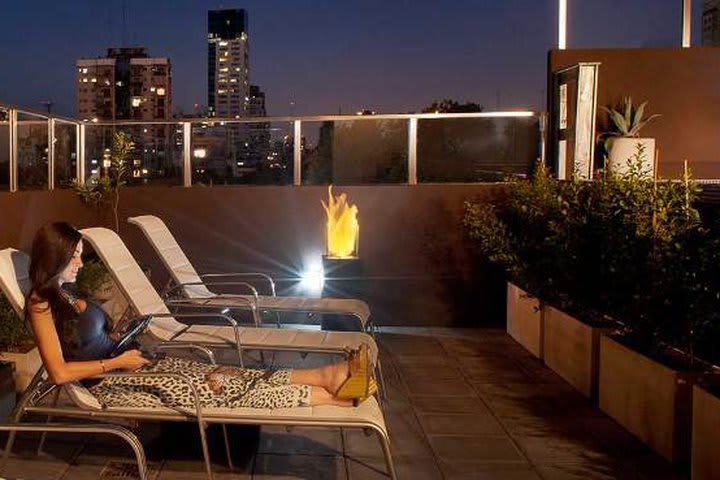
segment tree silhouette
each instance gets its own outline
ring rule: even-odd
[[[471,102],[466,102],[462,104],[454,100],[447,98],[440,100],[436,100],[429,106],[422,110],[423,113],[466,113],[481,112],[485,109],[482,105]]]

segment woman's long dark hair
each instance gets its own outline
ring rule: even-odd
[[[31,289],[26,300],[26,316],[33,305],[47,301],[59,333],[62,335],[69,320],[77,315],[73,307],[61,292],[58,277],[71,261],[78,244],[82,238],[80,232],[67,222],[56,222],[45,225],[36,233],[32,245],[29,273]]]

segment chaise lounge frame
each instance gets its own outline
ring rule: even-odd
[[[292,296],[277,296],[273,279],[267,274],[259,272],[214,273],[200,275],[193,266],[165,223],[157,217],[150,214],[128,218],[128,222],[139,227],[169,273],[172,281],[164,293],[166,295],[178,294],[189,300],[222,308],[250,309],[257,324],[261,323],[260,311],[305,313],[312,314],[319,313],[356,317],[363,331],[375,332],[370,315],[370,307],[364,302],[357,299],[319,298]],[[250,293],[245,295],[216,294],[208,286],[238,285],[245,287]],[[225,281],[229,278],[258,279],[266,285],[270,295],[259,295],[256,288],[244,281]]]
[[[213,423],[222,425],[226,446],[226,454],[231,467],[228,439],[224,426],[229,424],[246,425],[265,425],[358,428],[375,432],[383,450],[388,477],[397,479],[390,449],[390,442],[382,412],[376,399],[372,396],[356,407],[317,406],[275,410],[248,408],[202,408],[192,383],[183,374],[155,372],[108,373],[92,378],[147,376],[168,376],[188,383],[194,399],[194,408],[168,407],[146,408],[110,407],[102,405],[79,381],[57,386],[51,382],[43,366],[41,367],[20,399],[12,415],[12,423],[5,427],[11,431],[4,453],[3,461],[10,455],[16,431],[40,428],[36,424],[30,425],[20,423],[27,413],[45,414],[49,417],[80,417],[96,419],[129,419],[139,421],[172,421],[193,422],[198,425],[207,476],[211,480],[213,476],[205,432],[206,427]],[[27,256],[16,250],[7,249],[0,251],[0,286],[17,312],[21,314],[24,304],[22,283],[27,284],[27,279],[23,282],[22,267],[20,276],[14,272],[17,266],[27,260]],[[139,442],[133,434],[126,435],[114,425],[99,426],[99,431],[118,435],[126,439],[136,453],[140,472],[146,472],[144,456],[137,453]],[[71,403],[60,405],[55,404],[61,390]],[[50,424],[48,431],[61,431],[63,424]],[[55,392],[54,401],[47,405],[49,392]],[[204,349],[197,345],[185,344],[189,348]],[[73,425],[67,431],[73,431],[82,427]],[[179,348],[183,345],[167,345],[173,348]],[[8,267],[8,259],[12,262]],[[167,322],[169,317],[161,321]]]

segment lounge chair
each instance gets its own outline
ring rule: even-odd
[[[333,314],[355,317],[364,331],[372,331],[369,306],[364,302],[356,299],[319,298],[292,296],[277,296],[272,278],[262,273],[223,273],[199,275],[165,224],[159,217],[148,215],[128,218],[128,222],[139,227],[161,259],[170,274],[174,283],[168,293],[177,293],[192,301],[224,308],[250,309],[255,316],[256,323],[260,322],[260,311]],[[257,291],[251,291],[245,295],[224,295],[213,292],[207,287],[215,285],[248,284],[244,282],[228,282],[227,278],[244,279],[256,279],[267,284],[268,295],[257,295]]]
[[[4,428],[12,430],[2,458],[7,458],[12,448],[15,430],[28,430],[41,428],[36,424],[29,425],[20,423],[27,413],[37,413],[55,417],[80,417],[98,419],[128,419],[140,421],[176,421],[193,422],[197,424],[208,478],[213,478],[205,431],[208,424],[221,424],[268,425],[357,428],[375,431],[384,453],[388,477],[397,479],[390,451],[389,439],[381,408],[373,396],[356,407],[317,406],[287,409],[223,408],[200,408],[197,393],[186,377],[179,373],[138,372],[130,373],[112,373],[101,375],[95,378],[115,376],[163,376],[172,377],[188,383],[195,399],[194,408],[176,408],[164,407],[146,408],[112,407],[104,406],[80,382],[72,382],[59,386],[53,384],[42,366],[19,401],[12,415],[12,423]],[[0,250],[0,287],[20,315],[24,307],[23,280],[26,276],[27,255],[12,249]],[[135,307],[153,308],[152,295],[147,295],[141,290],[133,290],[129,297]],[[131,256],[114,232],[103,229],[90,229],[94,232],[83,231],[86,238],[97,238],[107,232],[116,238],[116,248],[122,251],[120,256]],[[137,456],[141,475],[145,475],[144,455],[138,454],[139,441],[131,434],[123,437],[133,448]],[[172,331],[176,324],[183,325],[168,316],[163,316],[158,332]],[[141,277],[145,278],[134,261],[126,263],[122,273],[114,275],[116,279],[127,276],[127,271],[137,270]],[[123,436],[124,432],[113,425],[104,426],[100,425],[97,431]],[[224,430],[228,462],[232,468],[227,435]],[[50,424],[48,431],[58,431],[63,425]],[[128,294],[127,287],[138,288],[143,286],[133,282],[122,289]],[[74,431],[82,426],[73,425],[62,431]],[[204,349],[194,345],[185,345],[191,348]],[[149,290],[157,296],[157,292],[150,286]],[[214,363],[214,359],[210,355],[209,360]],[[183,326],[180,331],[188,329]]]
[[[217,347],[222,346],[236,348],[241,362],[243,350],[260,350],[291,351],[344,354],[364,343],[369,344],[371,361],[379,366],[377,344],[371,336],[362,332],[311,331],[298,329],[283,329],[259,327],[241,327],[230,316],[218,313],[190,314],[195,317],[203,316],[212,317],[224,321],[227,325],[189,325],[179,322],[176,318],[185,318],[187,314],[172,314],[118,235],[112,230],[97,227],[82,230],[83,238],[100,257],[130,304],[139,315],[153,315],[154,319],[149,326],[149,332],[163,342],[183,342]],[[196,309],[202,306],[193,304]]]

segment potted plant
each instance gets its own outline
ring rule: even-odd
[[[78,273],[75,284],[76,289],[80,295],[102,302],[110,299],[114,292],[113,288],[114,286],[113,282],[106,267],[99,259],[92,258],[84,262],[83,266]]]
[[[599,302],[590,302],[588,292],[596,292],[595,285],[587,286],[595,271],[584,264],[589,257],[584,253],[595,250],[588,238],[589,204],[592,199],[592,184],[576,181],[561,182],[551,177],[541,164],[536,170],[531,180],[516,181],[511,184],[508,201],[499,207],[468,204],[466,208],[465,225],[481,254],[504,267],[511,280],[508,284],[507,330],[510,335],[588,397],[594,397],[597,392],[599,337],[615,324],[602,315],[594,313],[592,309]],[[526,287],[520,288],[518,282]]]
[[[4,296],[0,295],[0,360],[14,363],[13,375],[16,392],[23,392],[41,365],[41,361],[38,350],[35,345],[31,335],[28,331],[22,318],[20,318]]]
[[[632,195],[625,195],[627,222],[632,222],[627,235],[637,243],[646,245],[646,253],[635,257],[634,263],[643,265],[645,281],[635,285],[623,311],[615,311],[625,326],[620,334],[601,338],[599,407],[668,460],[683,462],[689,458],[693,385],[708,375],[708,364],[697,358],[698,353],[707,353],[699,334],[708,335],[708,319],[717,319],[718,301],[717,243],[703,226],[693,204],[697,191],[687,168],[682,182],[640,180]]]
[[[498,206],[466,203],[464,225],[469,237],[482,255],[504,268],[508,275],[507,298],[507,332],[536,357],[543,358],[543,315],[545,302],[554,300],[563,272],[564,260],[557,247],[564,233],[560,226],[566,220],[567,204],[560,191],[565,187],[553,179],[541,163],[529,180],[515,180],[510,182],[507,200]]]
[[[623,174],[629,168],[628,164],[633,163],[631,159],[638,149],[638,145],[642,146],[645,155],[642,170],[643,175],[651,178],[654,176],[655,138],[643,138],[639,136],[640,130],[652,120],[660,116],[658,113],[645,118],[645,109],[648,102],[644,102],[634,109],[631,97],[625,97],[623,106],[618,109],[605,107],[601,107],[608,115],[614,127],[612,131],[605,133],[605,149],[608,154],[606,167],[618,174]]]
[[[87,205],[98,207],[105,205],[110,205],[113,215],[115,232],[119,232],[119,204],[121,187],[125,185],[128,170],[127,161],[135,146],[129,134],[119,131],[114,134],[112,149],[106,150],[103,162],[108,164],[105,175],[91,178],[88,182],[84,183],[73,182],[73,188],[83,202]]]
[[[717,446],[720,442],[720,429],[717,428],[720,423],[720,385],[696,385],[693,387],[692,422],[691,470],[691,480],[712,480],[720,478],[720,458],[717,454]]]

